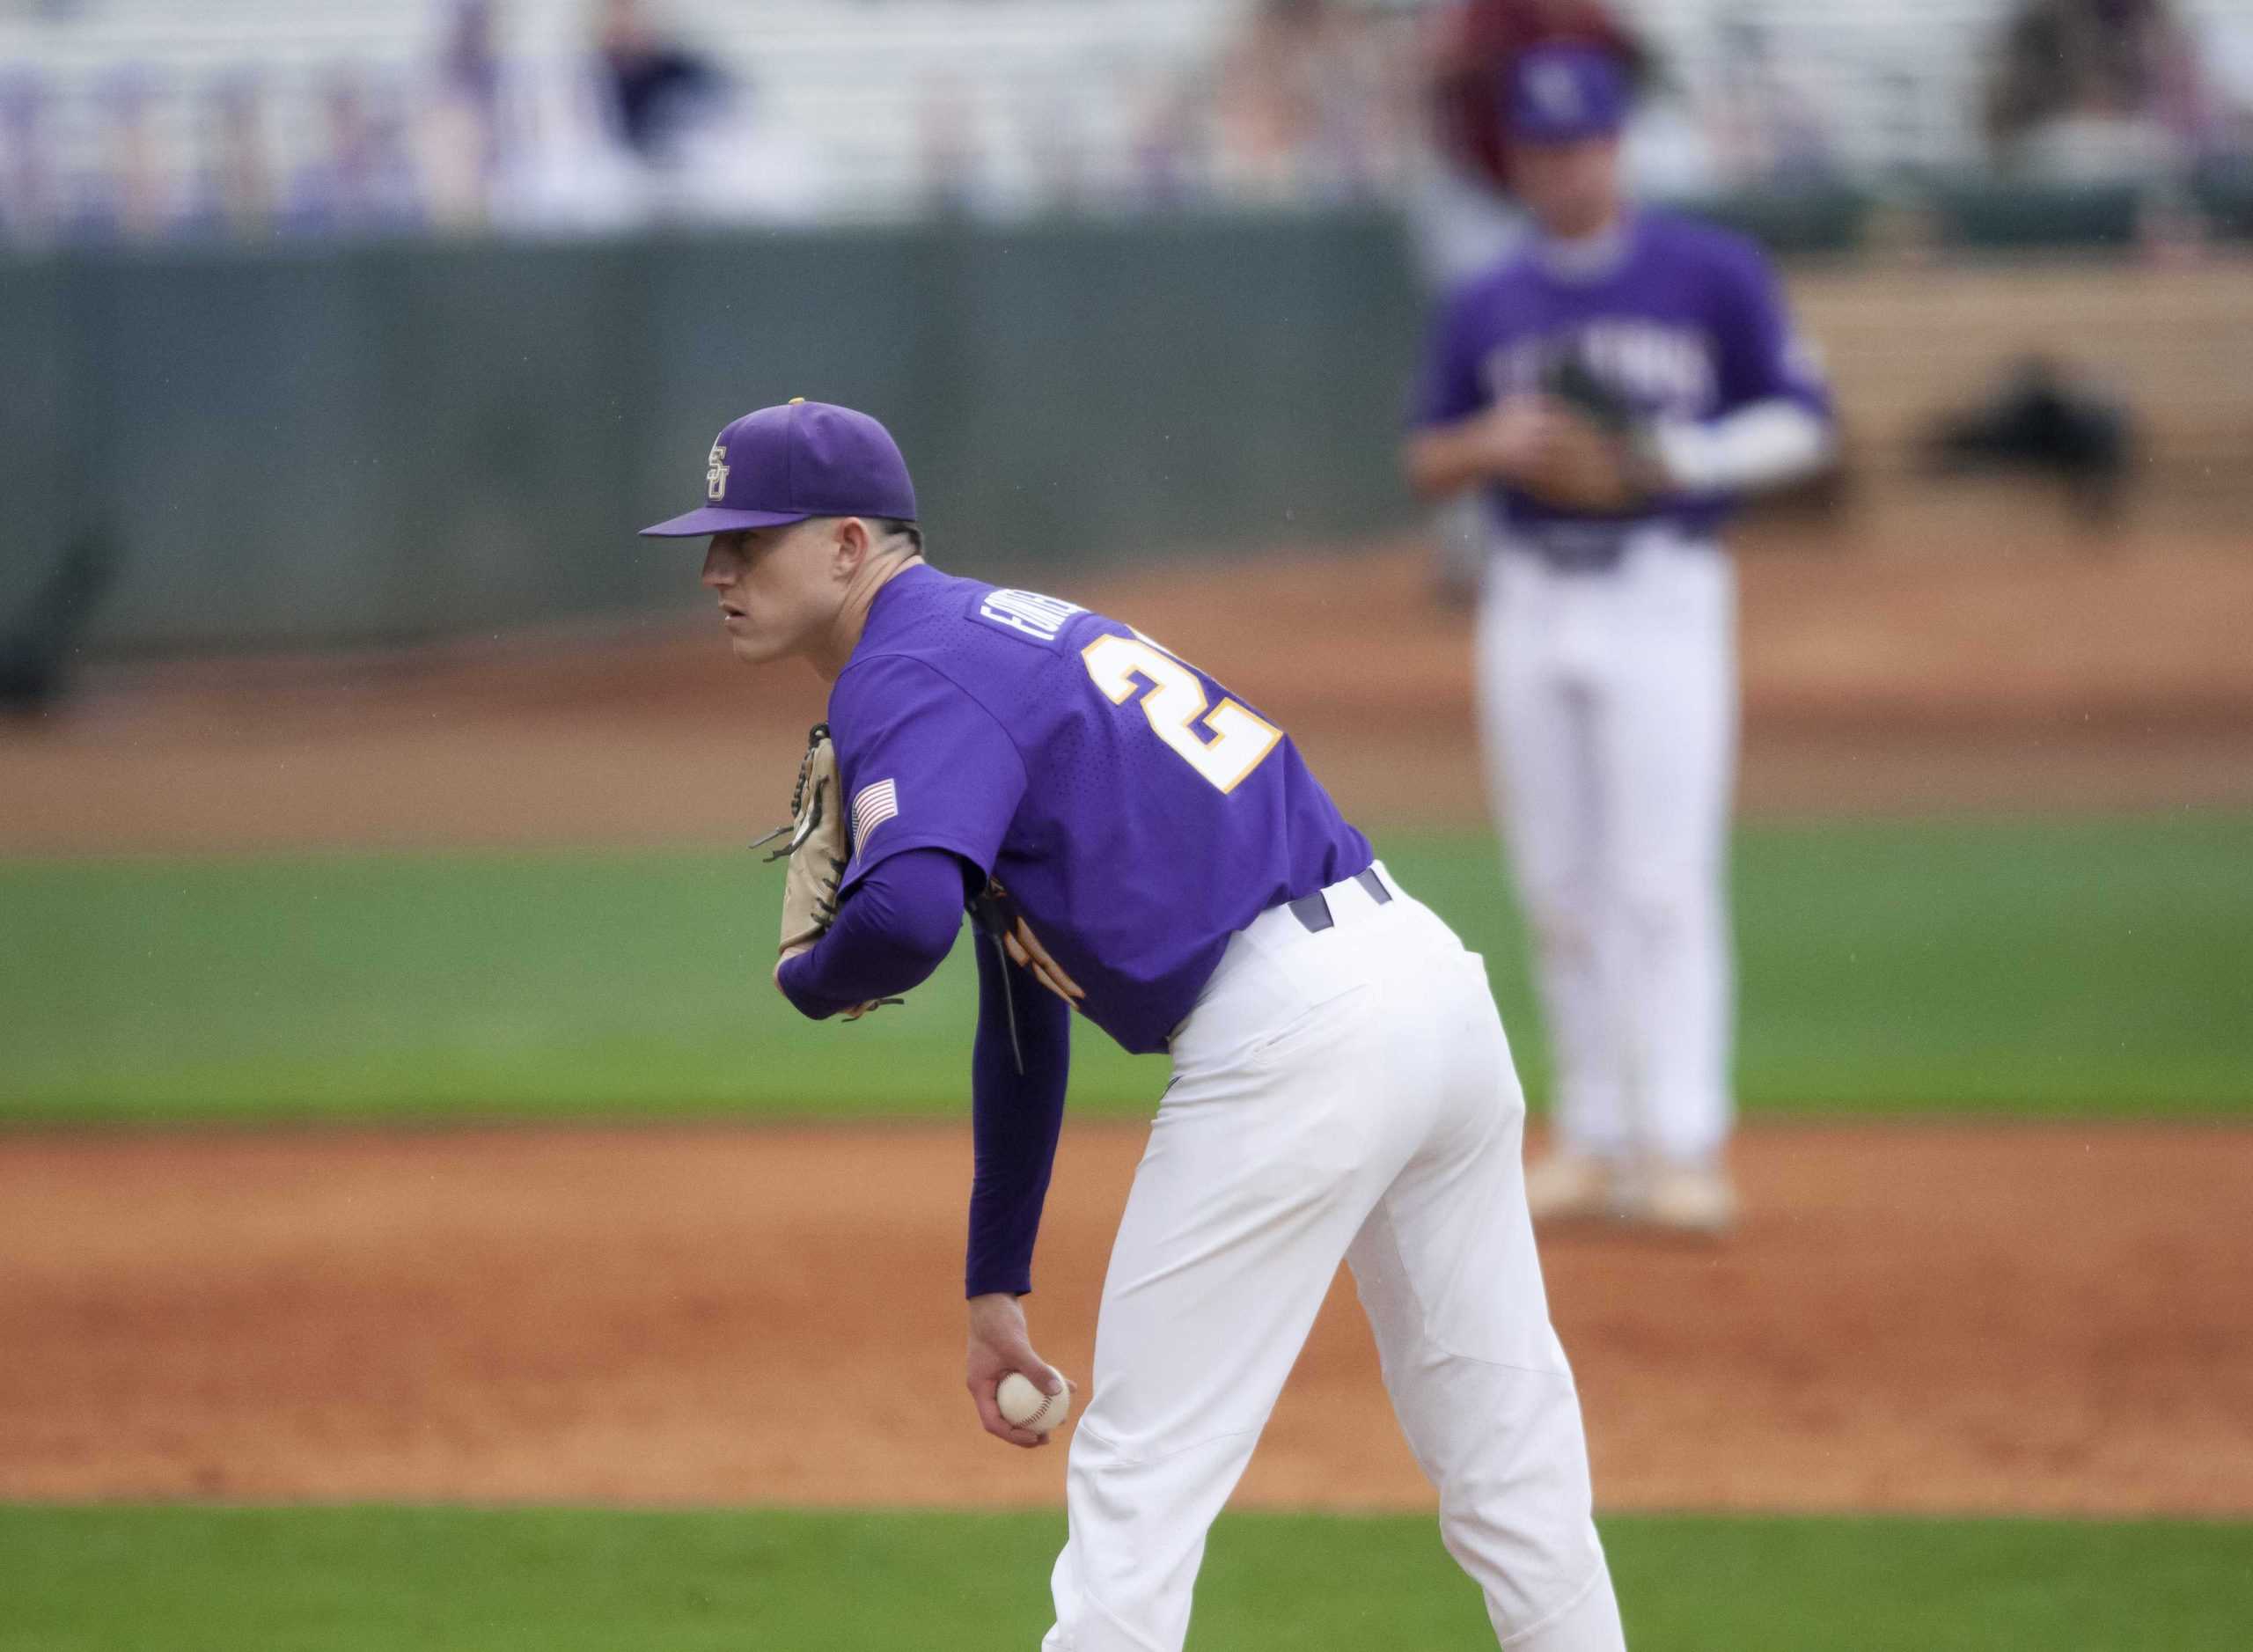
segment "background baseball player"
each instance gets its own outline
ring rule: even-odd
[[[1548,1315],[1521,1181],[1523,1101],[1480,960],[1383,869],[1276,725],[1146,636],[1061,599],[946,576],[922,562],[913,486],[888,433],[863,414],[804,402],[752,413],[726,429],[710,452],[707,506],[646,531],[658,536],[713,535],[704,568],[737,654],[749,662],[802,655],[833,686],[798,787],[777,985],[807,1016],[854,1015],[923,980],[949,951],[967,905],[979,921],[981,998],[972,1069],[976,1167],[970,1207],[968,1384],[987,1430],[1024,1446],[1041,1441],[1001,1418],[994,1390],[1013,1370],[1055,1389],[1020,1309],[1061,1116],[1074,1009],[1134,1052],[1171,1051],[1174,1067],[1114,1245],[1097,1329],[1092,1395],[1070,1448],[1068,1541],[1054,1568],[1051,1652],[1179,1648],[1207,1531],[1243,1471],[1342,1256],[1351,1262],[1401,1424],[1436,1487],[1448,1547],[1482,1587],[1498,1638],[1534,1652],[1609,1652],[1624,1640],[1593,1521],[1577,1396]]]
[[[1590,47],[1554,44],[1520,55],[1502,91],[1514,144],[1513,182],[1539,227],[1531,244],[1457,293],[1440,315],[1404,459],[1413,484],[1432,496],[1485,488],[1494,534],[1479,628],[1478,683],[1491,781],[1530,922],[1555,1063],[1559,1147],[1527,1177],[1536,1215],[1612,1213],[1678,1229],[1719,1230],[1735,1211],[1722,1156],[1730,1126],[1731,979],[1723,878],[1737,725],[1733,571],[1714,537],[1734,494],[1794,479],[1821,466],[1831,446],[1827,396],[1804,353],[1794,347],[1772,272],[1751,245],[1715,230],[1626,205],[1618,185],[1618,135],[1629,97],[1618,58]]]

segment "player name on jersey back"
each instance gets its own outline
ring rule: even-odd
[[[1057,598],[1019,589],[996,589],[987,593],[975,607],[976,617],[1004,630],[1052,646],[1056,643],[1065,626],[1075,617],[1087,612],[1083,607]]]

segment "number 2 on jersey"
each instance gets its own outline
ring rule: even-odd
[[[1222,792],[1231,792],[1260,762],[1281,738],[1281,731],[1231,699],[1213,706],[1195,672],[1141,636],[1111,635],[1099,637],[1082,650],[1083,663],[1097,686],[1114,704],[1123,704],[1141,690],[1141,706],[1156,734]]]

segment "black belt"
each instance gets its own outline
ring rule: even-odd
[[[1636,520],[1553,521],[1530,525],[1505,542],[1508,549],[1528,553],[1556,572],[1573,574],[1609,572],[1624,560],[1631,534],[1644,525]]]
[[[1335,920],[1324,892],[1317,891],[1288,902],[1289,911],[1310,933],[1319,933],[1335,926]],[[1376,905],[1390,904],[1395,897],[1372,866],[1357,873],[1352,880],[1361,885]]]

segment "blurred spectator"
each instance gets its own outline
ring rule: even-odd
[[[202,102],[202,162],[180,228],[192,235],[250,237],[268,232],[275,212],[275,181],[268,147],[263,84],[253,72],[241,70],[224,76],[210,85]]]
[[[499,106],[502,66],[495,39],[495,8],[489,0],[451,0],[429,97],[418,135],[430,220],[442,227],[470,227],[486,219],[501,165],[502,123]]]
[[[1075,85],[1064,77],[1046,78],[1004,105],[1017,128],[1012,146],[1026,158],[1025,191],[1029,205],[1037,210],[1059,211],[1086,208],[1093,197],[1094,186],[1086,127],[1090,89]]]
[[[503,136],[491,206],[493,221],[513,231],[526,233],[595,233],[626,230],[647,222],[650,209],[646,174],[614,130],[614,111],[605,80],[591,63],[577,58],[562,64],[515,64],[502,81],[498,107]]]
[[[51,154],[48,96],[44,85],[28,70],[0,76],[0,240],[22,244],[43,241],[56,231],[62,193]]]
[[[495,13],[491,0],[453,0],[438,60],[438,77],[444,89],[486,113],[488,126],[498,102],[501,77],[501,62],[495,38]]]
[[[795,131],[767,121],[754,86],[724,73],[705,57],[660,33],[638,0],[604,0],[598,39],[599,67],[612,103],[612,128],[644,165],[653,205],[664,217],[708,222],[806,222],[818,217],[825,203],[818,157]]]
[[[2148,181],[2177,172],[2197,150],[2206,115],[2192,45],[2168,0],[2025,0],[2007,24],[1985,93],[1985,128],[2000,162],[2044,180],[2071,184]]]
[[[2207,18],[2199,41],[2199,61],[2205,68],[2215,99],[2209,153],[2213,159],[2253,159],[2253,13],[2242,18]]]
[[[1199,187],[1196,159],[1202,111],[1202,89],[1190,77],[1161,74],[1147,78],[1132,101],[1136,112],[1132,118],[1128,190],[1134,201],[1146,209],[1163,209],[1184,207],[1193,200]]]
[[[1836,180],[1838,165],[1833,145],[1814,102],[1794,83],[1767,23],[1749,18],[1735,17],[1723,19],[1718,32],[1720,73],[1708,103],[1708,121],[1715,135],[1716,160],[1722,174],[1735,187],[1787,191],[1825,185]]]
[[[671,152],[680,126],[694,121],[723,87],[724,77],[708,61],[682,45],[662,37],[648,18],[640,0],[603,0],[597,45],[617,115],[617,128],[630,148],[646,160],[661,165]]]
[[[951,77],[941,73],[924,79],[914,106],[920,168],[919,209],[937,218],[970,216],[978,207],[977,178],[979,158],[976,113],[965,88]]]
[[[738,78],[716,84],[691,114],[673,126],[656,177],[659,202],[669,217],[710,223],[809,223],[819,217],[826,204],[818,157],[793,129],[764,121],[761,103],[751,84]]]
[[[1399,134],[1389,89],[1383,21],[1368,8],[1328,0],[1259,0],[1244,33],[1222,55],[1215,84],[1213,137],[1216,180],[1223,194],[1241,197],[1295,200],[1366,195],[1397,170]]]
[[[281,226],[299,236],[382,233],[419,227],[424,221],[416,173],[406,149],[403,124],[395,98],[373,92],[356,70],[344,67],[332,72],[322,97],[325,149],[299,169],[291,181]]]
[[[92,240],[151,239],[167,231],[178,216],[158,156],[150,119],[150,87],[145,73],[130,68],[116,71],[101,83],[97,95],[102,132],[98,164],[80,179],[70,228],[75,237]]]
[[[1325,96],[1332,99],[1325,142],[1342,192],[1361,196],[1396,193],[1423,140],[1422,89],[1417,74],[1416,45],[1421,30],[1414,16],[1369,4],[1332,4],[1324,80]]]
[[[1216,165],[1223,187],[1230,195],[1281,197],[1296,194],[1321,121],[1317,59],[1327,7],[1324,0],[1259,0],[1244,35],[1231,47],[1220,65],[1215,101]]]
[[[1005,140],[1009,128],[980,99],[975,84],[954,74],[941,72],[926,78],[919,91],[914,113],[920,178],[918,209],[934,217],[1009,221],[1031,216],[1041,206],[1042,177],[1021,144],[1013,149]]]

